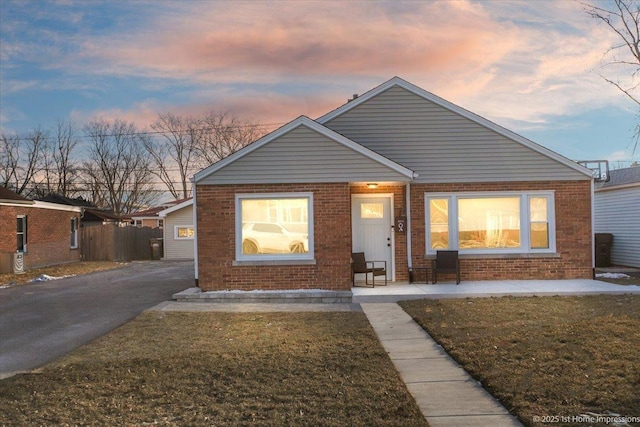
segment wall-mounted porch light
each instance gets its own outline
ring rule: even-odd
[[[378,187],[378,183],[368,183],[366,184],[369,189],[376,189]]]

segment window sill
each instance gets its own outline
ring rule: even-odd
[[[554,252],[549,252],[545,253],[539,252],[532,253],[516,253],[494,254],[459,254],[459,259],[513,259],[536,258],[559,258],[561,257],[560,253]],[[428,260],[436,259],[436,254],[429,254],[424,257]]]
[[[244,260],[240,261],[236,260],[232,262],[232,266],[276,266],[299,265],[316,265],[316,259],[310,259],[308,260]]]

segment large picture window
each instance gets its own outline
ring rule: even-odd
[[[474,193],[426,194],[425,202],[426,222],[428,226],[427,239],[427,253],[434,253],[438,250],[449,249],[458,250],[462,253],[510,253],[555,252],[554,202],[552,192],[533,192],[531,193]]]
[[[276,193],[263,195],[249,194],[236,196],[236,256],[238,260],[302,260],[313,259],[313,238],[312,193]]]

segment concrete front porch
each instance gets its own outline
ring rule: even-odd
[[[452,282],[433,284],[400,282],[391,282],[386,286],[376,286],[375,288],[357,287],[352,288],[353,298],[352,303],[383,302],[394,302],[402,300],[429,298],[501,297],[506,296],[541,296],[564,295],[615,294],[622,294],[629,293],[640,294],[640,286],[632,285],[618,285],[597,280],[583,279],[575,280],[512,280],[490,281],[474,281],[462,282],[458,285]]]
[[[173,299],[180,302],[219,303],[296,303],[300,304],[319,303],[347,304],[354,303],[382,303],[413,299],[432,298],[500,297],[505,296],[543,296],[566,295],[615,294],[640,294],[640,285],[619,285],[596,280],[580,279],[578,280],[514,280],[492,281],[473,281],[463,282],[458,285],[452,282],[434,284],[399,282],[389,282],[388,286],[364,287],[354,287],[349,291],[305,290],[273,291],[264,290],[244,291],[235,290],[202,292],[199,288],[190,288],[173,295]]]

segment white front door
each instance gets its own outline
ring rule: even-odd
[[[392,195],[352,195],[352,252],[364,252],[367,261],[387,261],[387,279],[392,281],[394,268],[393,261],[393,228]],[[383,266],[376,263],[376,267]]]

